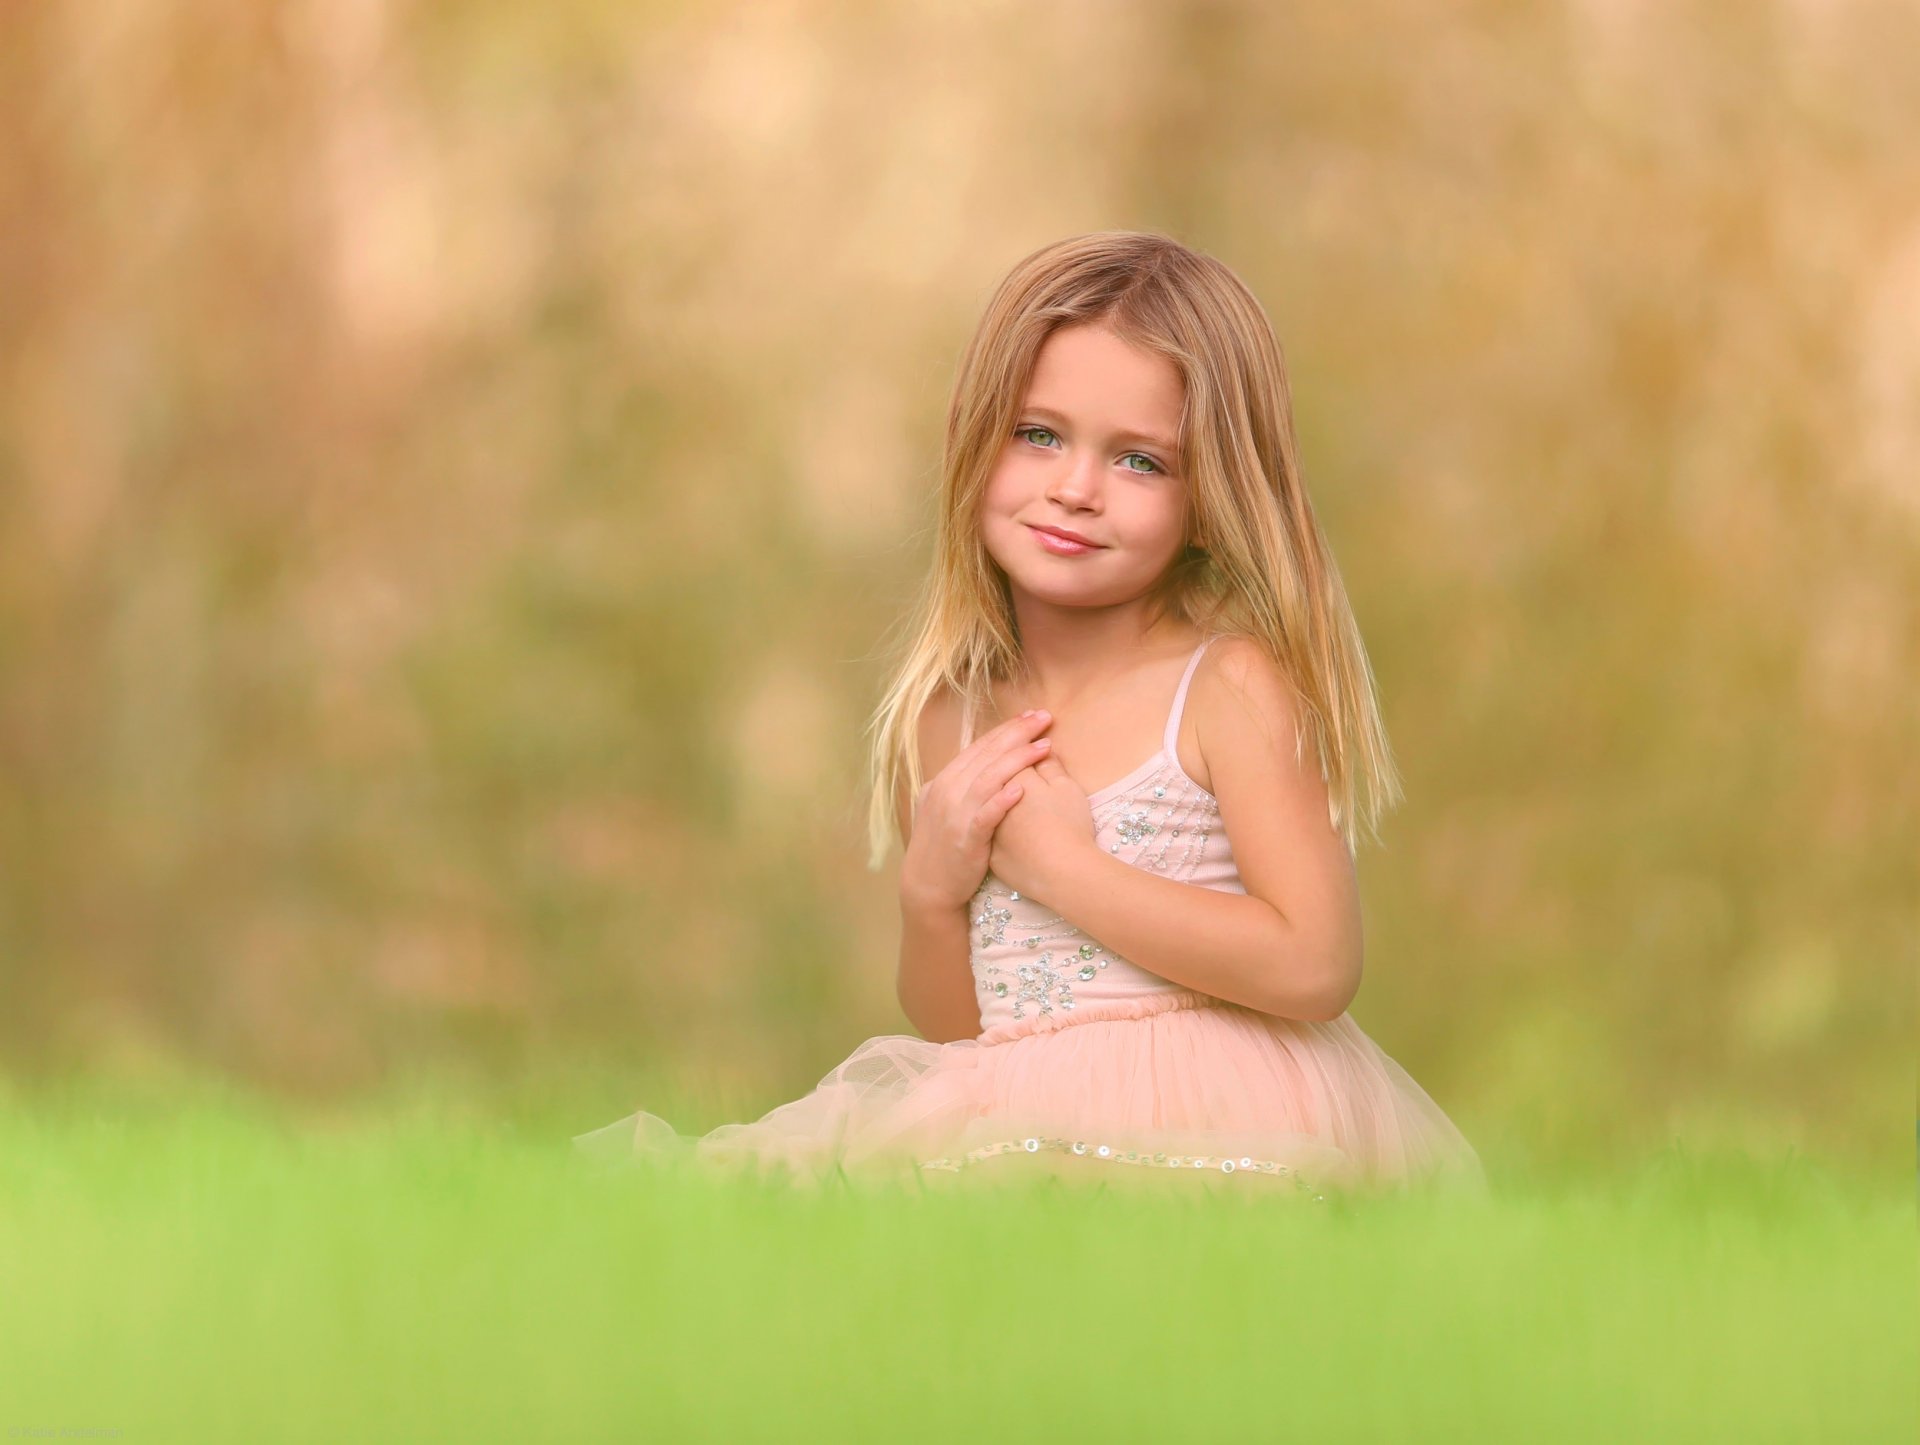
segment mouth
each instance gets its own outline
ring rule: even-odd
[[[1031,531],[1044,549],[1056,555],[1082,555],[1104,549],[1099,545],[1056,530],[1043,527],[1030,526]]]

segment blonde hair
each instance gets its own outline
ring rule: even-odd
[[[1008,583],[980,540],[981,497],[1022,406],[1037,353],[1048,335],[1061,327],[1096,324],[1176,365],[1186,385],[1178,458],[1189,498],[1188,546],[1151,590],[1149,613],[1248,637],[1272,658],[1298,698],[1297,763],[1310,743],[1329,791],[1330,823],[1356,853],[1360,822],[1377,838],[1378,818],[1402,797],[1369,664],[1341,579],[1302,485],[1284,357],[1266,313],[1244,283],[1225,265],[1160,234],[1109,230],[1072,237],[1036,250],[1013,267],[992,296],[962,359],[948,410],[931,571],[905,624],[898,669],[869,726],[869,870],[878,870],[901,840],[899,800],[916,809],[922,783],[917,743],[919,716],[943,683],[976,712],[990,704],[989,681],[1008,676],[1021,655]]]

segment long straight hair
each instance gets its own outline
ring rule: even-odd
[[[920,714],[943,685],[976,711],[989,705],[991,681],[1011,675],[1021,651],[1007,579],[985,548],[978,525],[983,495],[1024,402],[1037,352],[1056,328],[1095,324],[1177,366],[1186,390],[1177,447],[1188,496],[1187,545],[1150,591],[1149,613],[1252,639],[1273,659],[1297,696],[1296,764],[1311,746],[1329,791],[1330,823],[1356,854],[1361,824],[1377,839],[1378,819],[1402,796],[1368,660],[1342,582],[1302,484],[1284,356],[1268,317],[1246,285],[1226,265],[1157,233],[1107,231],[1071,237],[1039,249],[1017,263],[995,291],[963,356],[948,410],[931,572],[906,618],[896,671],[869,724],[869,870],[878,870],[902,840],[899,813],[916,809],[923,783],[916,739]]]

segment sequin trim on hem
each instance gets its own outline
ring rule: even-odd
[[[1042,1149],[1067,1152],[1111,1162],[1170,1168],[1216,1169],[1222,1173],[1246,1172],[1290,1176],[1298,1190],[1313,1191],[1315,1186],[1289,1166],[1270,1160],[1259,1160],[1246,1155],[1240,1158],[1116,1149],[1106,1144],[1089,1145],[1085,1140],[1072,1140],[1059,1136],[1031,1136],[1024,1139],[999,1141],[970,1150],[959,1159],[942,1158],[920,1161],[918,1168],[957,1172],[965,1166],[1011,1152],[1039,1153]],[[1313,1192],[1315,1201],[1324,1200],[1324,1194]]]

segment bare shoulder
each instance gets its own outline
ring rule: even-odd
[[[1190,685],[1188,707],[1194,714],[1197,743],[1210,776],[1215,774],[1217,757],[1231,739],[1244,739],[1249,730],[1259,733],[1269,747],[1280,746],[1291,752],[1299,729],[1297,692],[1283,670],[1256,640],[1240,635],[1226,635],[1215,641],[1204,653]]]
[[[949,685],[941,682],[921,710],[917,725],[917,736],[923,780],[929,779],[943,769],[958,754],[962,717],[962,702],[959,694]]]
[[[942,682],[922,707],[915,722],[914,734],[922,788],[958,754],[961,723],[961,702],[958,693]],[[896,814],[903,842],[911,837],[913,815],[918,802],[907,795],[904,769],[895,798]]]
[[[1345,1009],[1359,987],[1363,950],[1358,888],[1353,860],[1341,833],[1333,825],[1318,751],[1303,738],[1304,704],[1283,668],[1254,640],[1233,636],[1209,648],[1192,686],[1197,728],[1222,827],[1231,840],[1234,862],[1247,893],[1268,903],[1288,924],[1302,960],[1312,960],[1323,980],[1322,999],[1305,1018],[1332,1019]]]

